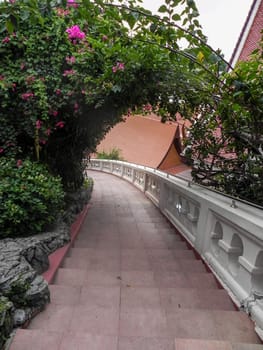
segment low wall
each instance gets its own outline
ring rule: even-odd
[[[263,340],[263,210],[241,201],[235,200],[183,179],[157,170],[120,161],[115,161],[91,159],[87,166],[87,170],[95,170],[113,174],[122,178],[133,184],[143,192],[160,210],[204,259],[240,308],[247,312],[255,322],[255,330]]]

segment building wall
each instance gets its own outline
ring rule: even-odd
[[[251,53],[251,52],[257,48],[262,35],[261,32],[263,28],[263,1],[261,1],[257,12],[252,25],[250,29],[244,46],[240,54],[239,59],[240,60],[246,60]]]

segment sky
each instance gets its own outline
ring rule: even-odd
[[[229,60],[233,51],[246,18],[253,0],[195,0],[198,9],[200,14],[199,21],[202,25],[204,34],[208,37],[208,43],[215,49],[220,48],[224,54],[226,59]],[[144,0],[142,6],[154,12],[164,3],[164,0]]]

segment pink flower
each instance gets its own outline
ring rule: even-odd
[[[24,70],[25,66],[25,63],[21,63],[20,68],[22,70]]]
[[[108,40],[108,36],[107,35],[103,35],[102,37],[102,41],[107,41]]]
[[[61,90],[60,89],[56,89],[55,93],[57,94],[55,95],[60,95],[61,94]]]
[[[53,111],[52,113],[55,118],[58,114],[58,111]]]
[[[36,123],[36,129],[40,129],[42,124],[42,121],[41,120],[37,120]]]
[[[79,39],[81,40],[85,38],[85,33],[81,31],[78,25],[73,25],[73,26],[67,29],[66,32],[67,34],[68,32],[68,38],[71,39]]]
[[[45,144],[48,142],[46,140],[42,139],[40,140],[40,144],[46,145]]]
[[[124,63],[119,63],[117,64],[118,70],[124,70],[125,68],[125,67]]]
[[[69,57],[66,57],[66,60],[68,64],[74,64],[76,62],[76,58],[73,56]]]
[[[84,96],[86,93],[86,92],[83,88],[83,90],[81,90],[81,92]]]
[[[70,15],[70,10],[65,10],[62,8],[58,8],[56,11],[58,16],[63,17],[68,15],[69,13]]]
[[[0,148],[0,154],[4,152],[4,149],[2,148]]]
[[[126,68],[125,67],[124,63],[120,62],[119,62],[114,66],[112,68],[113,73],[115,73],[119,70],[122,71]]]
[[[75,71],[73,70],[65,70],[63,74],[63,76],[65,76],[74,75],[75,73]]]
[[[10,3],[13,4],[17,1],[15,0],[9,0]]]
[[[58,121],[60,122],[57,122],[55,126],[59,128],[63,128],[65,124],[63,121]]]
[[[76,0],[67,0],[67,7],[71,7],[76,8],[79,6],[75,1]]]
[[[19,159],[19,161],[18,159],[16,164],[18,168],[22,166],[22,162],[23,163],[21,159]]]
[[[2,43],[9,43],[10,42],[10,38],[8,36],[6,37],[2,40]]]
[[[27,100],[32,97],[34,96],[34,94],[30,92],[26,93],[23,93],[21,96],[21,97],[23,100]]]
[[[51,132],[50,128],[48,128],[45,132],[46,135],[49,136],[50,136]]]
[[[143,107],[143,111],[146,112],[152,112],[152,105],[148,103],[149,104],[144,105]]]

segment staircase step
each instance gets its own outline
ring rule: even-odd
[[[223,341],[206,340],[188,339],[175,339],[175,349],[178,350],[262,350],[263,346],[258,344],[250,344],[234,343]]]
[[[49,285],[50,295],[52,304],[67,305],[76,305],[79,303],[81,291],[81,287],[80,286],[76,286],[56,285]]]
[[[32,349],[39,350],[60,350],[60,344],[63,338],[63,334],[59,332],[39,330],[22,329],[18,329],[10,347],[9,350],[28,350]]]
[[[171,257],[187,259],[192,259],[196,260],[195,254],[194,254],[193,250],[188,249],[186,250],[171,249],[165,248],[167,249],[148,249],[146,250],[148,255],[152,258],[160,258]]]
[[[57,272],[54,283],[59,285],[74,286],[84,286],[88,285],[95,286],[119,286],[121,282],[120,271],[96,271],[92,270],[86,271],[81,269],[65,268],[60,268]]]
[[[235,311],[236,308],[232,301],[225,290],[221,289],[210,291],[212,290],[200,290],[196,288],[160,288],[161,304],[167,310],[174,310],[174,313],[180,309],[195,309],[218,310],[224,310]]]
[[[218,289],[218,283],[214,277],[211,273],[197,272],[193,273],[189,272],[175,271],[155,271],[154,275],[157,286],[161,288],[198,288],[201,290],[210,289],[208,290],[214,289]]]
[[[84,259],[83,257],[73,256],[75,257],[69,257],[65,258],[62,266],[65,268],[75,268],[85,270],[93,270],[98,271],[96,270],[105,271],[119,271],[121,266],[120,257],[96,257],[92,257]]]
[[[252,322],[245,313],[235,311],[205,310],[181,309],[175,312],[172,310],[166,310],[169,333],[176,338],[194,339],[215,340],[220,340],[245,343],[260,343],[260,341],[254,330],[254,326]]]
[[[96,248],[92,248],[76,247],[72,247],[70,251],[68,256],[71,257],[81,257],[85,259],[85,258],[96,257],[119,257],[120,255],[120,249],[116,248],[108,249],[110,248],[100,248],[102,249]]]
[[[155,261],[157,260],[152,261],[151,266],[154,271],[169,271],[192,272],[203,272],[207,272],[205,265],[203,264],[201,260],[178,259],[174,258],[173,260],[167,259],[168,260],[162,259],[161,258],[159,261]]]
[[[70,350],[82,349],[103,350],[117,350],[118,346],[117,347],[118,340],[117,336],[110,336],[94,334],[90,334],[82,332],[74,332],[70,331],[66,333],[49,331],[42,330],[18,329],[15,338],[10,347],[9,350]]]

